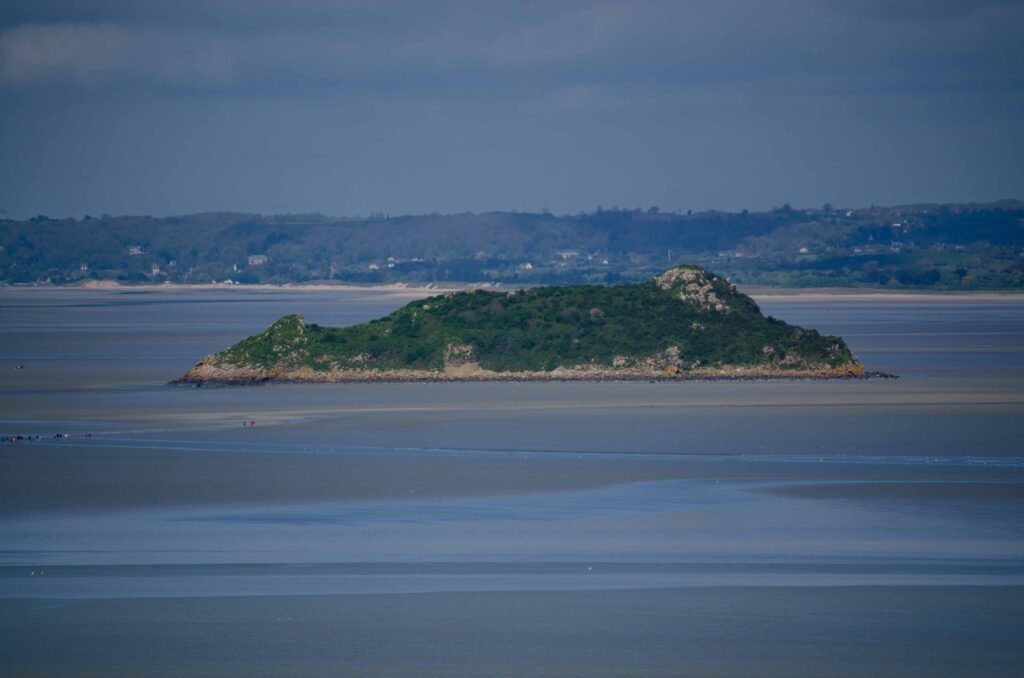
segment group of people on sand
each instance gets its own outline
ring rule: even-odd
[[[255,420],[243,420],[243,427],[254,427],[255,425]]]
[[[41,437],[38,435],[28,435],[0,436],[0,443],[11,443],[26,442],[39,439]]]
[[[22,435],[0,436],[0,444],[7,443],[11,443],[30,442],[34,440],[40,440],[42,436],[38,434],[30,434],[28,435]],[[50,437],[53,439],[66,439],[71,438],[71,434],[67,433],[55,433]],[[91,438],[92,436],[91,432],[88,432],[82,435],[85,438]]]

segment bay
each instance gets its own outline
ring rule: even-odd
[[[867,367],[901,375],[897,381],[691,383],[345,384],[192,389],[166,385],[200,359],[294,311],[321,325],[346,325],[384,315],[416,292],[273,290],[4,289],[0,291],[0,435],[40,436],[30,442],[0,444],[0,660],[9,673],[245,673],[249,672],[463,674],[549,673],[1002,674],[1024,671],[1024,621],[1019,614],[1024,573],[1024,299],[761,297],[766,314],[843,336]]]

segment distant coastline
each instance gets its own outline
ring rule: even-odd
[[[411,283],[373,283],[361,284],[324,281],[310,283],[259,284],[209,283],[185,284],[181,283],[139,284],[91,280],[79,284],[71,285],[19,284],[0,284],[0,289],[22,289],[113,291],[133,290],[144,291],[285,291],[308,292],[377,292],[414,298],[454,291],[481,289],[507,290],[524,289],[529,287],[480,282],[419,284]],[[1012,290],[963,291],[893,290],[853,287],[805,288],[736,285],[738,289],[757,300],[796,302],[819,302],[837,298],[868,301],[975,301],[1024,300],[1024,292]]]
[[[737,285],[740,290],[759,301],[820,302],[838,298],[854,301],[925,301],[959,301],[968,302],[975,301],[1024,300],[1024,292],[1011,290],[1001,291],[945,291],[913,290],[893,291],[881,289],[861,288],[776,288]]]
[[[0,219],[0,279],[3,283],[70,285],[91,280],[150,285],[223,282],[243,285],[336,282],[347,285],[392,284],[456,286],[472,280],[514,286],[628,284],[646,279],[669,266],[686,262],[704,265],[740,285],[808,289],[859,287],[895,291],[1024,291],[1024,231],[1024,200],[1002,200],[993,202],[795,209],[789,205],[762,211],[670,211],[614,208],[567,214],[492,211],[392,216],[340,217],[317,214],[267,215],[221,212],[168,216],[88,216],[81,219],[38,216],[26,221]]]

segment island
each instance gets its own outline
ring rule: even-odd
[[[792,378],[806,379],[867,378],[886,375],[867,373],[842,339],[764,316],[755,302],[726,279],[696,265],[679,265],[641,284],[550,286],[508,291],[479,290],[454,292],[414,301],[383,318],[344,328],[321,327],[295,315],[285,316],[260,333],[203,359],[174,383],[186,385],[294,382],[621,380],[749,379]]]

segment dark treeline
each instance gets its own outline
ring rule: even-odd
[[[1024,288],[1024,202],[1004,201],[990,204],[923,205],[896,207],[794,209],[787,205],[767,211],[672,213],[652,209],[602,209],[576,215],[502,212],[336,219],[318,214],[271,216],[237,213],[209,213],[163,218],[131,216],[52,219],[42,215],[26,221],[0,220],[0,282],[12,284],[70,284],[92,279],[131,283],[156,282],[199,283],[231,281],[246,284],[334,280],[364,283],[397,282],[608,283],[638,281],[677,262],[700,262],[740,283],[791,286],[868,286],[894,288],[1003,289]]]

